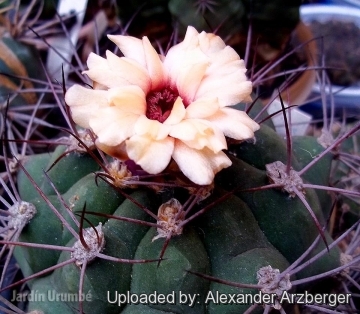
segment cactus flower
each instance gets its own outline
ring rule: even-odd
[[[74,84],[65,95],[66,104],[70,107],[73,120],[80,126],[91,129],[97,137],[96,143],[99,148],[108,154],[121,159],[132,159],[146,171],[151,174],[161,173],[173,158],[184,174],[193,182],[200,185],[211,184],[217,172],[231,165],[231,161],[222,150],[227,149],[226,137],[241,140],[252,138],[259,127],[246,113],[228,107],[242,101],[251,101],[252,82],[246,79],[244,62],[232,48],[228,46],[216,35],[203,32],[199,34],[193,27],[188,27],[184,40],[171,48],[165,56],[157,54],[147,37],[140,39],[128,36],[116,35],[108,36],[119,48],[125,57],[119,57],[107,50],[105,59],[91,52],[87,61],[88,70],[83,72],[93,81],[93,90]]]

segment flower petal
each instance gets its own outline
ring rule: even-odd
[[[198,37],[199,43],[200,48],[205,54],[210,55],[219,51],[223,50],[226,46],[226,45],[222,39],[218,36],[212,33],[207,33],[203,30],[199,35]]]
[[[172,109],[170,114],[166,120],[165,119],[164,124],[170,125],[174,125],[178,123],[184,119],[186,112],[186,110],[181,98],[179,97],[178,97],[175,102]]]
[[[206,147],[217,153],[222,150],[227,148],[226,140],[222,132],[218,129],[212,125],[208,121],[199,119],[188,119],[184,120],[178,124],[173,126],[169,134],[173,137],[180,140],[190,147],[196,149],[200,150]]]
[[[244,140],[249,139],[254,137],[254,132],[259,129],[259,125],[253,120],[243,111],[237,110],[230,108],[225,107],[220,110],[212,116],[208,118],[211,123],[217,127],[228,137],[238,140]]]
[[[231,162],[229,158],[221,151],[215,154],[210,150],[206,149],[200,150],[193,149],[189,147],[185,144],[176,139],[174,151],[172,156],[178,165],[181,171],[193,182],[200,185],[207,185],[212,183],[214,179],[215,174],[222,169],[230,166]]]
[[[89,128],[89,120],[93,112],[99,109],[99,108],[108,106],[107,96],[107,92],[102,90],[95,90],[83,87],[79,85],[74,85],[68,89],[65,95],[65,101],[71,109],[72,118],[74,122],[84,128]]]
[[[156,120],[154,120],[148,119],[145,115],[141,115],[135,124],[134,129],[136,134],[142,136],[146,136],[154,140],[162,140],[168,137],[169,132],[171,127],[169,125],[165,125]]]
[[[146,171],[154,174],[163,171],[173,157],[186,176],[195,183],[203,185],[212,183],[215,174],[222,169],[231,165],[231,160],[221,151],[227,148],[225,135],[239,140],[252,137],[259,126],[243,112],[227,108],[239,102],[249,100],[252,87],[251,82],[247,80],[244,63],[233,49],[225,45],[220,37],[203,32],[199,34],[193,27],[188,27],[184,41],[171,48],[165,57],[158,54],[146,36],[142,40],[127,36],[109,36],[119,47],[125,56],[121,58],[108,51],[106,60],[93,54],[89,55],[88,64],[89,70],[84,72],[93,80],[93,86],[102,90],[92,90],[75,87],[69,90],[66,97],[76,122],[93,130],[97,137],[96,144],[107,153],[120,158],[131,158]],[[160,121],[147,118],[147,96],[150,91],[154,91],[157,96],[148,99],[149,103],[160,111],[165,110]],[[162,92],[171,90],[179,95],[172,108],[163,103]]]
[[[125,161],[129,159],[128,155],[127,155],[125,142],[123,142],[120,144],[116,146],[108,146],[96,140],[96,142],[95,142],[97,147],[104,152],[109,155],[119,159]]]
[[[146,36],[141,40],[130,36],[114,35],[108,35],[108,38],[114,42],[120,49],[126,58],[137,62],[145,68],[146,68],[151,79],[151,90],[159,89],[163,87],[165,83],[165,76],[162,62],[159,55],[153,47],[150,42]]]
[[[180,43],[184,45],[184,49],[187,49],[198,45],[198,38],[199,34],[197,30],[192,26],[188,26],[187,29],[184,40],[182,41],[184,42]]]
[[[208,51],[207,53],[211,60],[211,71],[209,71],[209,74],[213,74],[217,71],[227,71],[229,67],[224,68],[224,65],[227,65],[240,62],[240,66],[245,68],[245,66],[244,62],[233,48],[229,46],[225,46],[222,50],[214,51]]]
[[[170,162],[174,147],[174,139],[167,137],[163,139],[158,141],[154,141],[151,137],[135,135],[126,141],[126,148],[129,158],[135,161],[139,165],[147,172],[151,174],[157,174],[164,170]]]
[[[96,53],[91,52],[88,57],[87,61],[87,65],[89,69],[95,67],[102,67],[106,68],[107,67],[107,63],[106,59],[101,57],[101,56],[94,54]]]
[[[209,59],[200,49],[198,43],[198,32],[192,27],[188,27],[184,40],[184,41],[170,48],[167,54],[163,63],[165,68],[167,72],[168,80],[171,85],[171,87],[175,88],[178,77],[184,70],[186,68],[190,68],[189,66],[195,65],[201,63],[207,63]]]
[[[246,79],[245,75],[241,71],[237,71],[228,75],[208,76],[204,79],[199,87],[195,96],[196,99],[204,97],[218,97],[220,106],[222,107],[234,105],[242,101],[247,101],[251,100],[250,95],[252,91],[252,83]]]
[[[195,28],[191,26],[188,26],[185,36],[183,41],[172,47],[171,47],[166,55],[166,60],[163,62],[168,62],[170,66],[171,65],[175,66],[179,64],[179,61],[185,61],[181,59],[179,60],[174,59],[179,55],[195,49],[198,49],[199,43],[199,42],[198,38],[199,34]],[[201,53],[202,58],[205,55]]]
[[[186,118],[190,119],[191,118],[197,118],[201,119],[206,118],[213,115],[214,114],[218,111],[219,107],[218,99],[216,98],[201,98],[191,103],[186,109]]]
[[[124,56],[136,61],[144,67],[146,68],[146,63],[145,52],[144,52],[142,40],[131,36],[117,35],[107,35],[109,39],[115,43],[118,46],[120,50],[124,55]]]
[[[213,34],[208,34],[204,32],[198,34],[194,28],[188,26],[184,41],[169,50],[164,61],[164,66],[166,70],[171,87],[176,87],[183,98],[186,105],[197,99],[205,97],[209,98],[218,97],[219,103],[221,107],[233,105],[242,101],[251,101],[250,94],[252,90],[252,86],[251,82],[247,80],[245,65],[233,48],[225,45],[221,38]],[[201,64],[207,64],[206,71],[203,73],[199,71]],[[188,76],[193,73],[197,73],[190,83]],[[196,71],[188,71],[197,67]],[[201,81],[200,85],[194,83]]]
[[[148,75],[146,69],[136,62],[132,60],[125,58],[120,58],[115,55],[109,51],[107,51],[107,64],[105,67],[102,62],[98,66],[94,64],[89,70],[82,72],[88,75],[90,79],[108,87],[109,88],[123,86],[133,85],[137,85],[142,88],[146,94],[150,88],[151,83]]]
[[[155,90],[163,88],[165,85],[165,76],[162,62],[158,54],[146,36],[145,36],[142,41],[143,42],[143,46],[146,62],[146,67],[148,71],[149,75],[151,79],[151,90]]]
[[[176,80],[176,86],[179,93],[182,98],[187,105],[193,102],[196,93],[199,87],[204,76],[208,66],[208,62],[200,62],[195,64],[191,64],[184,67],[179,73]]]
[[[109,105],[115,105],[119,109],[123,111],[139,115],[144,115],[146,111],[146,102],[145,95],[143,91],[140,87],[136,86],[124,86],[126,87],[121,87],[109,88],[108,93]]]
[[[117,56],[110,51],[106,51],[106,54],[109,67],[110,70],[119,73],[121,73],[122,77],[126,79],[130,84],[136,85],[142,88],[145,93],[150,89],[151,84],[150,79],[145,67],[144,67],[137,62],[129,58],[123,57],[121,58]]]
[[[113,107],[102,108],[95,112],[91,118],[89,124],[94,133],[98,136],[97,140],[101,143],[108,146],[116,146],[120,144],[134,134],[134,126],[139,117],[138,115],[132,113],[124,112],[113,106]]]

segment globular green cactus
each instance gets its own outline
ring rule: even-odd
[[[200,274],[235,283],[258,284],[257,272],[264,267],[270,266],[274,269],[284,270],[309,248],[319,233],[313,219],[298,196],[293,197],[280,189],[256,190],[269,184],[269,178],[266,172],[267,165],[280,160],[285,163],[287,159],[286,144],[271,128],[263,125],[256,135],[256,143],[235,144],[230,149],[233,165],[218,174],[209,196],[192,206],[187,217],[179,215],[173,229],[173,236],[164,227],[165,239],[160,237],[159,227],[119,220],[115,217],[130,218],[145,222],[160,223],[162,215],[155,216],[160,206],[169,207],[172,215],[167,212],[167,218],[176,216],[179,203],[184,204],[191,194],[198,193],[205,187],[190,189],[179,184],[160,193],[155,192],[150,183],[142,187],[118,189],[109,184],[112,180],[102,180],[93,172],[104,171],[95,161],[95,157],[87,152],[68,152],[53,165],[66,148],[61,145],[51,154],[29,156],[23,163],[24,170],[18,173],[18,183],[20,194],[23,200],[35,205],[37,212],[19,237],[22,242],[48,244],[62,246],[64,250],[58,250],[18,246],[14,252],[25,276],[54,267],[53,273],[29,281],[30,288],[46,298],[30,301],[28,310],[40,310],[46,313],[77,313],[79,306],[78,299],[54,301],[47,291],[64,296],[78,295],[81,270],[84,261],[74,259],[74,243],[86,250],[57,217],[47,202],[52,203],[69,225],[78,232],[78,228],[69,214],[85,212],[83,239],[88,243],[95,239],[99,253],[121,259],[128,259],[128,263],[107,260],[100,256],[88,259],[81,289],[83,298],[82,305],[85,313],[243,313],[250,304],[217,304],[215,297],[217,293],[224,295],[258,293],[259,289],[240,288],[201,278]],[[291,280],[309,277],[340,267],[340,250],[335,247],[308,267],[296,274]],[[312,189],[305,189],[306,199],[322,226],[325,220],[320,204],[328,204]],[[328,160],[326,156],[316,164],[317,177],[308,172],[303,181],[321,185],[329,173]],[[168,297],[163,303],[154,304],[149,301],[136,305],[124,299],[128,293],[136,304],[136,297],[154,295],[154,293]],[[319,145],[310,138],[296,139],[294,152],[302,149],[320,152]],[[299,170],[304,166],[304,160],[293,154],[292,166]],[[306,260],[327,247],[321,240]],[[196,213],[201,214],[182,226],[184,220]],[[333,242],[325,230],[324,235],[328,246]],[[294,286],[292,292],[309,288],[305,285],[298,289]],[[36,186],[43,191],[42,197],[38,194]],[[126,176],[122,182],[130,182]],[[144,208],[154,213],[149,215]],[[110,160],[103,167],[109,167]],[[104,244],[98,243],[103,238]],[[134,262],[143,260],[147,263]]]

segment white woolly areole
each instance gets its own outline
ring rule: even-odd
[[[290,279],[290,275],[288,274],[281,278],[279,269],[273,269],[270,265],[260,268],[257,273],[258,285],[262,285],[261,292],[268,294],[276,294],[280,298],[284,291],[290,290],[292,286]],[[272,306],[277,310],[281,309],[281,305],[277,300]]]
[[[73,151],[75,151],[81,153],[85,153],[89,150],[91,150],[95,149],[95,143],[93,138],[90,134],[88,130],[79,130],[78,132],[78,136],[80,140],[84,143],[86,147],[84,147],[84,145],[78,141],[78,139],[73,136],[69,136],[68,141],[69,139],[69,145],[66,151],[68,152]]]
[[[108,181],[112,183],[115,186],[121,188],[134,188],[138,187],[134,184],[128,183],[128,181],[137,181],[140,179],[136,176],[133,176],[131,172],[128,168],[125,163],[124,163],[118,159],[114,159],[108,166],[107,169],[112,179],[108,179]]]
[[[73,246],[74,251],[71,254],[71,258],[76,258],[75,264],[80,267],[83,263],[91,261],[96,258],[97,254],[101,252],[105,245],[105,241],[101,223],[95,228],[90,227],[83,230],[83,237],[88,247],[84,247],[80,240],[76,241]]]
[[[346,265],[352,261],[353,259],[353,257],[351,255],[343,253],[341,253],[340,256],[340,262],[342,266]],[[346,275],[349,274],[350,271],[350,267],[346,267],[341,273],[342,275]]]
[[[286,172],[286,166],[280,161],[276,161],[266,165],[266,173],[272,183],[281,185],[282,189],[290,194],[291,197],[295,197],[295,189],[304,193],[303,180],[296,171],[291,167],[289,173]]]
[[[174,235],[182,235],[183,227],[179,225],[184,219],[183,215],[179,213],[182,208],[181,203],[177,200],[173,198],[159,207],[158,214],[158,219],[157,223],[161,226],[157,228],[158,235],[157,235],[151,240],[154,241],[159,238],[165,238],[170,237]]]
[[[35,207],[33,204],[23,201],[19,202],[17,202],[12,206],[10,207],[8,211],[11,217],[7,226],[11,229],[22,229],[25,225],[29,223],[36,213],[37,212]]]

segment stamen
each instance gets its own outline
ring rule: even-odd
[[[167,119],[170,114],[174,104],[179,94],[171,88],[167,87],[159,91],[153,91],[148,94],[146,98],[147,104],[146,116],[152,120],[157,120],[162,123]]]

